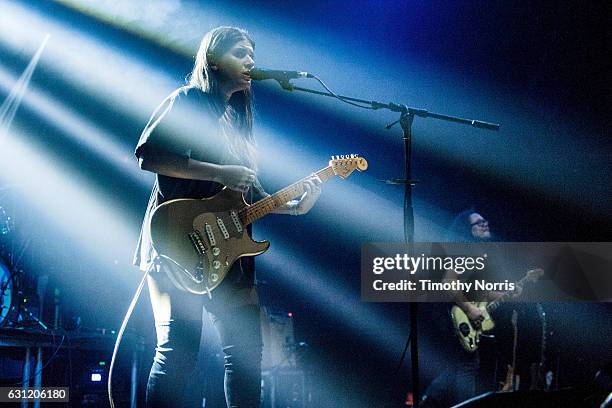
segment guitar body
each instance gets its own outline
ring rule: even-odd
[[[475,352],[478,348],[481,334],[491,330],[496,326],[486,307],[487,307],[488,302],[482,302],[474,302],[473,304],[481,310],[485,317],[484,321],[481,324],[480,328],[476,328],[465,313],[459,306],[455,305],[451,308],[451,318],[454,330],[463,348],[468,352]]]
[[[269,248],[269,241],[257,242],[251,239],[238,216],[239,211],[247,207],[241,193],[225,188],[213,197],[205,199],[178,199],[165,202],[154,210],[150,223],[150,231],[154,250],[172,267],[166,268],[170,278],[178,287],[195,294],[208,294],[221,283],[236,260],[244,256],[253,256],[261,254]]]
[[[506,392],[515,391],[516,382],[515,381],[514,367],[508,364],[506,376],[506,380],[502,383],[501,382],[501,387],[500,391],[502,392]]]

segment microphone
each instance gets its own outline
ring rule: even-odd
[[[262,68],[254,68],[250,70],[249,75],[252,80],[263,80],[272,79],[283,82],[288,80],[296,78],[313,78],[312,74],[305,72],[296,71],[274,70]]]

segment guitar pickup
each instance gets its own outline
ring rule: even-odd
[[[217,218],[217,223],[224,237],[224,239],[229,239],[230,236],[225,225],[224,224],[223,220],[221,218]]]
[[[231,219],[235,226],[238,232],[241,233],[243,232],[243,227],[236,212],[235,211],[231,211],[230,213]]]
[[[194,230],[188,233],[188,235],[190,240],[196,251],[200,255],[204,255],[206,251],[206,246],[198,230]]]
[[[205,225],[205,230],[208,237],[210,243],[212,247],[216,246],[216,240],[213,233],[212,228],[207,222]]]

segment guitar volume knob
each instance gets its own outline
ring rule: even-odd
[[[217,260],[216,259],[213,263],[213,268],[215,269],[219,269],[221,265],[221,262]]]
[[[218,256],[220,253],[220,249],[217,247],[213,247],[212,251],[214,256]]]

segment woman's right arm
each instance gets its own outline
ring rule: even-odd
[[[222,184],[233,190],[240,191],[245,191],[253,182],[255,178],[255,172],[247,167],[236,165],[220,165],[212,163],[200,161],[179,155],[169,154],[142,154],[139,159],[139,165],[141,169],[163,175],[177,178],[212,181]]]

